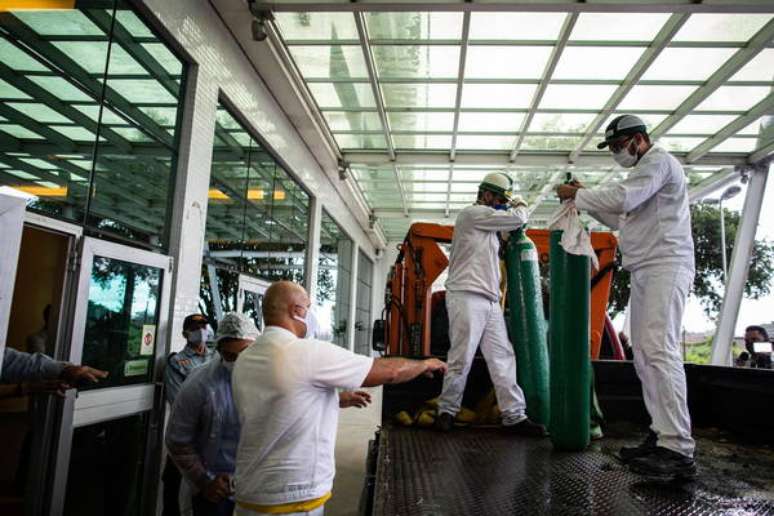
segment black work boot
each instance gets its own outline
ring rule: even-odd
[[[547,433],[545,426],[531,421],[527,418],[513,425],[502,425],[502,429],[510,434],[531,437],[545,437]]]
[[[639,445],[632,447],[622,447],[619,452],[619,456],[623,463],[627,463],[633,459],[645,456],[655,449],[657,445],[657,434],[651,430],[650,430],[644,441]]]
[[[434,424],[434,429],[441,432],[448,432],[452,430],[454,423],[454,418],[451,414],[444,412],[440,412],[437,417]]]
[[[655,447],[651,452],[646,455],[632,459],[629,463],[630,469],[634,472],[644,476],[661,480],[685,480],[694,478],[696,475],[696,467],[695,462],[692,458],[662,447]]]

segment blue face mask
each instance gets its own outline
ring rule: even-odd
[[[507,211],[509,207],[508,204],[496,204],[494,207],[495,210],[502,211]]]

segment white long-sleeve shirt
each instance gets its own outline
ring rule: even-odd
[[[447,290],[471,292],[485,296],[494,302],[499,300],[500,273],[498,252],[499,248],[498,232],[515,230],[526,222],[528,217],[526,208],[522,207],[507,211],[500,211],[484,205],[473,205],[464,209],[458,214],[455,225],[451,248],[448,279],[445,284]]]
[[[686,177],[681,164],[663,148],[654,145],[640,160],[625,180],[612,185],[594,189],[579,189],[574,201],[578,209],[587,210],[593,216],[613,229],[620,229],[619,245],[623,258],[623,267],[630,271],[651,265],[675,264],[694,270],[694,252]]]

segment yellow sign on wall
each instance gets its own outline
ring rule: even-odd
[[[25,10],[40,10],[63,9],[73,9],[75,6],[76,0],[0,0],[0,11]]]

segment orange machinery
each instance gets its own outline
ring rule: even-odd
[[[410,228],[388,277],[386,288],[386,303],[385,340],[388,354],[408,356],[429,356],[431,347],[430,319],[431,315],[431,288],[434,282],[448,266],[448,259],[439,244],[451,242],[454,226],[426,223],[415,223]],[[610,232],[593,232],[590,238],[599,260],[599,270],[592,275],[591,290],[591,352],[594,359],[599,357],[607,312],[617,240]],[[527,236],[534,242],[542,263],[547,263],[549,255],[549,230],[527,229]]]

